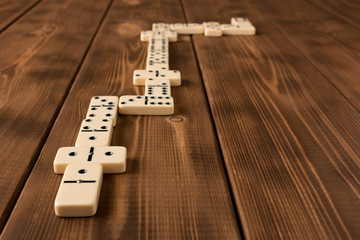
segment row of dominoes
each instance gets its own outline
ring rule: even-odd
[[[221,24],[218,22],[205,22],[201,24],[199,23],[181,23],[169,24],[169,28],[166,30],[175,32],[179,34],[203,34],[206,36],[211,36],[234,35],[254,35],[256,31],[255,27],[251,23],[247,18],[241,18],[237,17],[231,19],[231,24]]]
[[[171,86],[181,86],[181,76],[179,71],[175,70],[169,70],[169,41],[173,42],[177,40],[177,33],[168,31],[169,24],[159,23],[161,24],[154,24],[153,31],[144,31],[141,35],[141,41],[149,42],[148,49],[148,53],[146,61],[146,70],[134,70],[133,81],[134,85],[143,86],[145,85],[145,95],[131,95],[121,96],[119,103],[119,114],[136,115],[170,115],[174,113],[174,101],[171,95]]]
[[[217,22],[204,22],[203,24],[195,23],[177,23],[173,24],[161,23],[153,23],[151,31],[141,31],[140,40],[144,42],[149,42],[147,59],[146,64],[146,70],[135,70],[133,77],[133,85],[145,86],[145,95],[126,95],[120,97],[119,106],[119,113],[129,115],[171,115],[174,111],[174,101],[170,94],[170,86],[181,86],[181,73],[177,70],[169,70],[169,55],[168,48],[169,42],[177,42],[177,34],[205,34],[205,36],[236,35],[251,35],[255,34],[255,28],[247,18],[231,18],[231,24],[221,24]]]
[[[64,174],[55,200],[55,214],[62,217],[76,217],[91,216],[96,213],[98,204],[103,174],[123,173],[126,169],[126,148],[121,146],[110,146],[112,137],[113,128],[116,124],[117,118],[117,114],[118,96],[96,96],[91,99],[89,108],[87,114],[80,127],[79,133],[76,140],[75,147],[63,147],[59,149],[55,157],[54,164],[54,171],[58,174]]]
[[[139,86],[145,86],[145,95],[131,95],[121,96],[119,100],[118,96],[97,96],[92,98],[86,117],[83,121],[74,147],[64,147],[59,149],[54,160],[54,171],[58,174],[64,174],[55,200],[55,215],[66,217],[74,217],[91,216],[96,213],[103,175],[107,173],[123,173],[126,169],[126,148],[119,146],[110,146],[113,129],[117,120],[117,110],[120,114],[133,115],[170,115],[174,113],[174,101],[171,95],[171,86],[181,86],[181,73],[177,70],[169,70],[169,42],[177,42],[177,34],[205,34],[205,36],[238,35],[250,35],[255,34],[255,28],[247,18],[231,18],[231,24],[222,24],[215,22],[206,22],[202,24],[193,23],[189,24],[176,24],[154,23],[151,31],[142,31],[140,37],[141,41],[149,42],[146,64],[146,70],[135,70],[133,76],[133,84]]]

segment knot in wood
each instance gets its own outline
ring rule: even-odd
[[[182,122],[183,120],[183,118],[177,117],[171,117],[170,120],[174,122]]]

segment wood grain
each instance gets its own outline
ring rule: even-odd
[[[40,0],[1,0],[0,3],[0,32],[1,32],[7,27],[10,25],[20,17],[26,12],[40,2]]]
[[[174,116],[120,116],[114,134],[112,145],[122,145],[128,148],[128,167],[125,174],[105,175],[100,199],[98,212],[95,217],[69,219],[56,217],[53,208],[54,199],[62,176],[53,173],[52,162],[58,147],[74,145],[80,123],[85,116],[90,99],[95,95],[108,95],[143,94],[144,88],[132,85],[132,74],[135,69],[144,69],[148,45],[138,41],[141,29],[150,29],[152,22],[173,22],[184,21],[180,3],[169,0],[156,1],[115,1],[112,6],[96,38],[67,98],[45,145],[2,235],[3,239],[95,239],[102,237],[110,239],[240,239],[238,226],[212,124],[202,83],[189,37],[184,37],[178,42],[170,44],[170,67],[181,71],[183,84],[171,90],[176,106]]]
[[[216,127],[240,218],[247,239],[356,239],[360,237],[359,213],[360,205],[359,193],[360,161],[360,129],[359,122],[360,114],[324,76],[321,72],[274,27],[269,22],[270,16],[264,17],[263,11],[256,11],[253,5],[245,2],[223,1],[210,1],[205,5],[200,1],[184,0],[185,12],[189,22],[203,22],[210,17],[225,24],[233,16],[249,17],[256,27],[259,34],[252,37],[231,36],[219,38],[209,38],[202,36],[193,37],[194,43]],[[343,69],[331,66],[335,74],[342,74]],[[356,69],[347,74],[360,77]],[[353,59],[349,64],[357,64]]]
[[[28,176],[39,153],[67,92],[95,32],[109,3],[105,1],[74,1],[70,0],[61,2],[43,2],[1,35],[0,40],[1,51],[0,60],[0,137],[3,143],[0,158],[0,230],[1,230]]]
[[[307,1],[284,1],[280,0],[272,1],[263,0],[251,2],[251,6],[257,9],[257,11],[262,13],[266,19],[272,19],[266,21],[271,24],[301,52],[335,87],[339,89],[346,98],[360,111],[360,83],[358,80],[360,73],[360,21],[359,15],[360,11],[360,5],[358,1],[355,1],[349,5],[345,2],[340,5],[333,2],[322,4],[316,1],[311,0]],[[356,11],[357,17],[354,16]]]

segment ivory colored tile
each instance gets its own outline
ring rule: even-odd
[[[92,216],[96,214],[102,182],[103,174],[102,166],[100,164],[92,163],[83,163],[81,164],[72,164],[68,165],[64,173],[54,204],[56,215],[62,217],[83,217]]]
[[[252,25],[250,21],[249,22],[248,18],[234,17],[232,18],[231,19],[231,24],[234,25]]]
[[[205,22],[203,23],[204,27],[204,35],[207,36],[217,37],[222,36],[222,32],[220,23],[218,22]]]
[[[170,83],[169,79],[165,78],[150,78],[146,80],[145,89],[145,96],[160,96],[164,97],[171,96]]]
[[[116,96],[96,96],[91,99],[88,111],[86,117],[87,118],[91,119],[96,118],[101,118],[103,119],[108,118],[112,119],[113,125],[114,126],[116,125],[118,112],[117,113],[118,97]]]
[[[133,76],[133,84],[139,86],[144,86],[145,84],[146,79],[151,78],[168,78],[170,81],[170,85],[173,86],[180,86],[181,84],[181,76],[180,71],[176,70],[135,70]]]
[[[92,119],[85,119],[82,123],[75,144],[75,146],[109,146],[111,143],[111,141],[113,129],[112,119],[106,119],[94,118]]]
[[[153,23],[152,26],[152,31],[170,31],[170,24],[166,23]]]
[[[255,29],[252,25],[246,26],[237,25],[227,24],[222,24],[221,27],[222,30],[224,35],[254,35],[255,33]]]
[[[204,32],[204,28],[203,24],[195,23],[177,23],[173,24],[170,24],[170,30],[178,33],[179,34],[203,34]]]
[[[140,40],[144,42],[148,42],[151,37],[159,37],[157,38],[166,37],[169,41],[170,42],[176,42],[177,40],[177,34],[176,32],[168,31],[142,31],[140,35]]]
[[[173,98],[169,96],[165,97],[158,96],[160,97],[150,96],[152,97],[145,96],[127,95],[125,96],[121,96],[119,102],[119,113],[126,115],[172,115],[174,112],[174,105]]]
[[[54,160],[54,169],[55,173],[59,174],[63,174],[67,166],[71,164],[78,163],[97,163],[102,165],[104,174],[108,174],[119,173],[125,172],[126,168],[126,148],[121,146],[109,146],[105,147],[63,147],[58,150]]]

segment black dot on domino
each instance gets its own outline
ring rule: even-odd
[[[70,151],[69,156],[76,156],[78,154],[75,152],[71,152]]]
[[[106,157],[107,156],[109,156],[113,155],[113,152],[109,151],[107,152],[105,152]]]
[[[92,136],[88,138],[91,140],[95,140],[96,138],[96,136]]]

